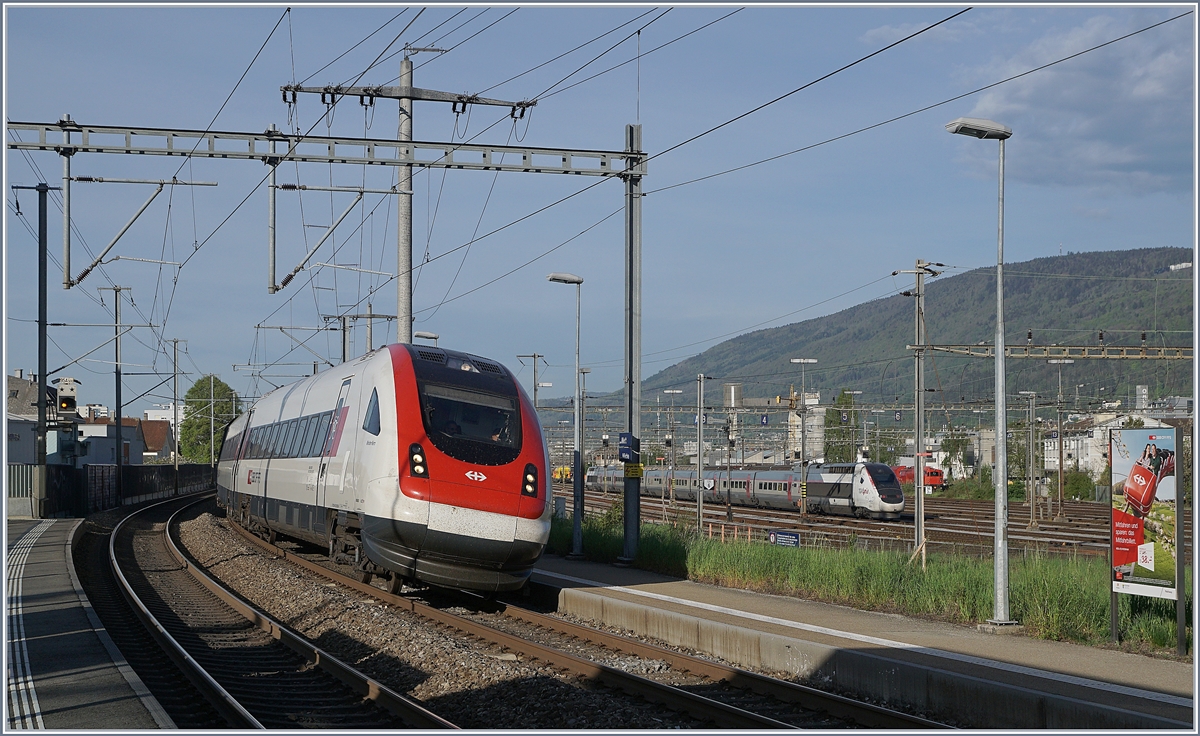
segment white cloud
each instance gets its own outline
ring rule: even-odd
[[[1191,20],[1184,18],[982,93],[969,115],[998,120],[1015,130],[1007,151],[1007,175],[1030,183],[1083,186],[1102,190],[1143,192],[1166,190],[1191,191],[1192,161],[1194,43]],[[1119,19],[1100,14],[1071,29],[1048,33],[1009,58],[966,70],[971,82],[992,81],[1016,74],[1111,40],[1169,17],[1159,10],[1137,11]],[[973,145],[963,151],[982,166],[995,158]]]

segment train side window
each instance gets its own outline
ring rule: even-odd
[[[296,446],[293,453],[295,457],[305,457],[308,447],[311,442],[311,437],[315,424],[315,417],[311,416],[306,416],[301,418],[301,422],[300,427],[297,433]]]
[[[297,423],[296,419],[284,423],[284,427],[280,434],[280,439],[277,450],[277,456],[281,458],[286,458],[290,457],[289,453]]]
[[[279,422],[276,429],[273,433],[272,443],[270,452],[272,458],[279,458],[283,457],[282,448],[284,437],[288,426],[288,422]]]
[[[276,423],[269,425],[265,434],[263,457],[267,459],[272,459],[274,455],[275,438],[278,432],[280,424]]]
[[[290,458],[294,458],[299,457],[299,448],[304,430],[305,421],[305,417],[299,417],[290,422],[293,426],[289,433],[288,442],[284,449],[286,456]]]
[[[317,457],[323,454],[333,415],[333,411],[328,411],[319,415],[317,419],[317,429],[314,434],[313,443],[309,449],[309,456]]]
[[[270,430],[270,425],[265,425],[259,428],[258,433],[258,437],[255,444],[255,456],[257,460],[266,457],[266,443]]]
[[[251,459],[256,459],[260,457],[262,427],[257,427],[252,430],[251,441],[251,446],[248,453],[248,457]]]
[[[287,458],[293,432],[295,428],[295,420],[282,422],[282,428],[279,435],[276,448],[276,456],[280,458]]]
[[[364,430],[373,435],[378,436],[380,432],[380,417],[377,390],[373,388],[363,425]]]

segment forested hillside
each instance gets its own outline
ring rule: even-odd
[[[1139,345],[1144,330],[1148,345],[1192,345],[1193,269],[1169,270],[1169,265],[1192,261],[1192,251],[1179,247],[1071,254],[1004,265],[1006,343],[1024,343],[1031,329],[1034,344],[1096,345],[1103,330],[1106,345]],[[805,369],[808,389],[821,388],[825,402],[839,389],[861,389],[864,402],[912,402],[913,360],[906,346],[914,341],[914,299],[899,295],[865,303],[824,317],[749,333],[714,346],[645,380],[643,400],[668,387],[684,389],[678,403],[694,402],[696,374],[715,375],[716,383],[742,382],[746,397],[772,397],[787,392],[791,384],[800,390],[801,374],[791,357],[815,358],[820,362]],[[995,327],[995,268],[986,268],[926,280],[927,330],[931,344],[993,343]],[[1073,405],[1078,387],[1081,405],[1116,398],[1128,401],[1136,384],[1147,384],[1152,398],[1176,394],[1192,395],[1192,361],[1083,360],[1062,367],[1063,393]],[[994,366],[991,360],[935,354],[928,363],[926,384],[937,402],[992,399]],[[1058,392],[1059,369],[1041,360],[1009,359],[1007,366],[1008,393],[1030,390],[1051,398]],[[710,385],[708,392],[719,403],[719,386]]]

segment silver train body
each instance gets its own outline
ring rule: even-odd
[[[700,480],[695,470],[656,469],[645,470],[641,485],[641,495],[658,498],[673,498],[693,502],[701,492],[705,503],[724,504],[727,499],[734,505],[767,508],[798,509],[802,506],[801,470],[706,470]],[[901,486],[891,468],[883,463],[858,462],[814,465],[809,466],[805,494],[808,512],[846,515],[887,520],[899,519],[905,500]],[[587,489],[611,492],[622,490],[624,479],[622,466],[590,468],[584,480]]]

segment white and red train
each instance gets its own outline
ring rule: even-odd
[[[522,587],[547,543],[550,525],[548,454],[539,421],[526,394],[509,371],[493,360],[434,347],[394,344],[266,394],[228,426],[218,465],[218,499],[235,521],[270,536],[281,534],[327,546],[331,557],[354,563],[362,574],[388,578],[394,590],[404,581],[480,591],[505,591]]]

